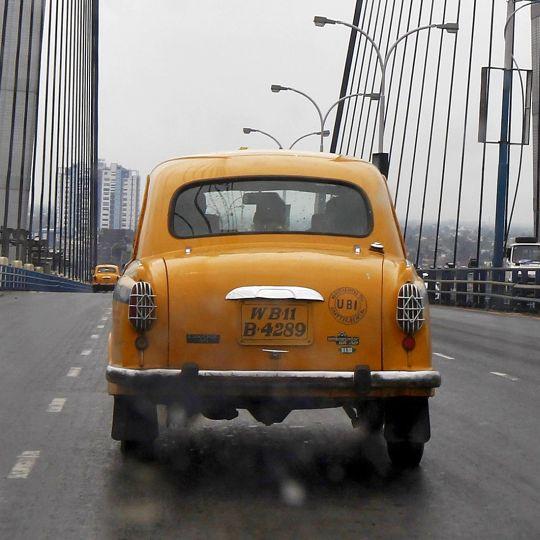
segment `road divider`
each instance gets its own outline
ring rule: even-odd
[[[448,356],[444,354],[436,352],[434,352],[433,355],[444,359],[451,360],[455,360],[455,358],[450,356]]]
[[[490,374],[503,378],[504,378],[513,382],[515,382],[519,380],[519,378],[515,377],[512,376],[505,373],[499,372],[490,372]]]
[[[67,375],[67,377],[78,377],[80,374],[82,368],[80,367],[71,367],[68,372]]]
[[[61,412],[65,404],[66,400],[66,398],[54,398],[49,405],[47,409],[47,412],[52,413],[57,413]]]
[[[25,451],[19,455],[17,461],[8,476],[8,479],[25,479],[28,477],[40,456],[40,450],[32,450],[30,451]]]

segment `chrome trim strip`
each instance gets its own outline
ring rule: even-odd
[[[198,375],[204,379],[223,380],[275,380],[320,381],[326,383],[347,381],[353,384],[355,373],[350,371],[277,371],[199,370]],[[421,371],[371,371],[371,388],[402,387],[429,388],[438,388],[441,383],[441,377],[438,371],[425,370]],[[150,369],[146,370],[125,368],[109,365],[106,370],[107,380],[120,384],[124,381],[143,380],[147,378],[170,380],[180,377],[182,373],[182,369]]]
[[[254,299],[258,298],[263,299],[288,299],[318,301],[324,301],[324,297],[318,292],[309,288],[294,286],[266,286],[255,285],[236,288],[230,291],[226,296],[226,300],[235,300]]]

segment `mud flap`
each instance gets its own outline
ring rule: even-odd
[[[426,443],[430,438],[430,426],[428,397],[405,397],[403,398],[390,398],[385,401],[385,421],[384,436],[387,442],[393,443],[398,442]]]
[[[158,435],[157,407],[149,401],[143,398],[128,396],[115,396],[114,401],[113,420],[111,437],[115,440],[124,441],[153,441]]]

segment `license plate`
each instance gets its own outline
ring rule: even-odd
[[[261,302],[244,302],[242,306],[240,344],[267,344],[271,343],[277,345],[306,345],[311,343],[311,336],[309,322],[309,306],[305,303]]]

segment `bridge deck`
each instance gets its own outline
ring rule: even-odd
[[[0,455],[0,538],[211,537],[338,538],[370,536],[387,537],[487,538],[538,537],[540,531],[537,510],[540,505],[540,434],[538,424],[540,369],[537,344],[540,331],[540,319],[445,308],[433,308],[435,364],[444,376],[444,385],[431,405],[433,435],[420,470],[396,475],[390,468],[382,440],[378,436],[363,442],[342,411],[295,412],[282,424],[267,428],[255,423],[247,413],[232,422],[198,421],[187,435],[165,435],[159,442],[160,460],[150,464],[122,460],[116,443],[109,438],[112,401],[105,393],[106,337],[110,323],[110,294],[4,293],[0,298],[0,431],[3,440]]]

